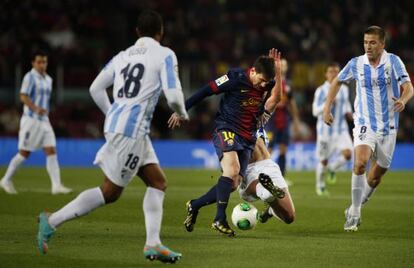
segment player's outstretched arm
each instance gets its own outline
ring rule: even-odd
[[[273,48],[269,50],[269,57],[273,58],[275,63],[275,71],[276,69],[275,78],[275,84],[273,88],[272,87],[271,95],[268,99],[265,104],[265,110],[269,114],[273,113],[275,109],[277,104],[281,99],[283,93],[282,88],[282,82],[281,61],[281,54],[277,49]]]
[[[324,122],[330,126],[333,122],[333,116],[331,112],[331,108],[337,94],[340,88],[340,83],[338,77],[337,77],[332,81],[328,94],[327,99],[324,106],[323,113],[323,118]]]
[[[402,93],[399,99],[397,99],[394,97],[393,96],[394,104],[394,108],[395,112],[402,112],[405,108],[406,103],[412,98],[414,94],[412,82],[408,81],[402,85]]]

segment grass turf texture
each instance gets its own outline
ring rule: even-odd
[[[173,249],[183,253],[183,257],[176,266],[183,267],[243,267],[247,265],[258,267],[413,267],[414,259],[414,172],[391,172],[387,174],[381,186],[364,209],[360,229],[357,233],[347,233],[343,231],[344,216],[343,212],[350,202],[350,173],[339,173],[337,185],[330,186],[331,198],[318,198],[314,191],[314,172],[289,172],[289,178],[296,184],[290,188],[297,211],[297,220],[290,226],[273,219],[249,231],[236,230],[237,238],[223,237],[209,228],[215,212],[215,206],[202,209],[193,233],[187,233],[182,224],[185,217],[185,202],[202,194],[216,182],[219,172],[206,170],[166,170],[169,185],[164,205],[164,215],[162,231],[162,242]],[[99,209],[86,216],[63,224],[51,241],[48,256],[40,256],[36,248],[35,237],[37,230],[37,215],[44,208],[54,211],[73,199],[80,191],[101,184],[102,178],[100,169],[82,169],[62,168],[62,177],[65,184],[75,189],[75,193],[64,196],[49,195],[50,185],[46,170],[42,168],[22,168],[17,173],[14,181],[19,194],[13,197],[0,191],[0,267],[157,267],[165,264],[145,261],[142,252],[145,240],[145,231],[142,204],[145,187],[139,179],[134,180],[116,203]],[[237,193],[233,193],[228,210],[229,219],[232,208],[240,201]],[[264,206],[256,201],[255,206],[260,209]],[[3,166],[0,175],[6,172]]]

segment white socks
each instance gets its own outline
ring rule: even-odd
[[[6,172],[3,178],[3,182],[6,183],[12,182],[11,181],[12,177],[17,169],[26,159],[19,153],[17,153],[11,160],[8,167]]]
[[[163,209],[163,202],[165,194],[163,191],[148,186],[143,200],[143,209],[145,218],[146,234],[146,245],[150,246],[154,246],[160,244],[161,244],[160,237],[160,232],[162,219]]]
[[[327,167],[323,165],[323,164],[319,162],[317,165],[316,172],[316,188],[319,189],[325,188],[325,181],[324,177],[327,171]]]
[[[368,183],[366,179],[365,182],[365,186],[362,202],[362,204],[364,204],[369,201],[369,200],[371,196],[375,191],[376,188],[372,188]]]
[[[352,216],[360,216],[361,210],[362,199],[364,191],[366,181],[365,174],[361,175],[357,175],[354,173],[352,173],[352,204],[349,211]]]
[[[105,204],[105,201],[101,189],[98,187],[86,190],[81,193],[73,200],[65,206],[58,211],[50,215],[49,219],[49,223],[53,228],[57,228],[61,224],[71,219],[85,215],[97,208]]]
[[[276,198],[267,190],[259,183],[257,183],[256,188],[256,193],[257,197],[258,197],[263,201],[269,203],[271,202]]]
[[[54,154],[46,157],[46,168],[51,180],[52,185],[52,189],[61,185],[60,171],[59,166],[57,159],[57,155],[55,154]]]
[[[333,171],[334,172],[335,172],[341,167],[346,164],[347,160],[346,159],[341,153],[336,160],[336,161],[329,165],[329,170]]]

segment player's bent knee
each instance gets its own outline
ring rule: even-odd
[[[294,222],[295,220],[295,213],[291,214],[290,214],[285,218],[284,222],[287,224],[290,224]]]
[[[354,167],[353,169],[355,174],[360,175],[364,174],[366,170],[366,163],[364,161],[360,161],[360,160],[355,162]]]
[[[103,191],[104,201],[105,199],[105,204],[108,204],[113,203],[118,200],[121,195],[122,192],[107,192]]]
[[[348,161],[351,160],[352,154],[353,153],[349,150],[345,150],[343,153],[344,158]]]
[[[167,184],[166,180],[158,180],[154,182],[150,182],[148,186],[165,192],[167,188]]]

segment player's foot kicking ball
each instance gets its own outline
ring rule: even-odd
[[[274,196],[280,199],[284,198],[285,196],[285,192],[280,188],[274,185],[272,179],[267,175],[263,173],[260,173],[259,176],[259,183]]]
[[[195,225],[198,213],[198,211],[194,210],[191,205],[191,201],[193,200],[191,200],[186,203],[187,215],[186,220],[185,218],[184,225],[185,227],[188,232],[192,232],[194,228],[194,224]]]
[[[230,237],[234,237],[235,236],[235,232],[232,230],[227,221],[216,221],[211,224],[212,229],[216,230],[221,233]]]
[[[144,253],[144,257],[149,260],[151,261],[156,260],[160,261],[164,263],[174,263],[178,261],[182,256],[182,254],[171,250],[167,247],[161,244],[154,246],[145,246],[143,251]]]
[[[42,255],[45,255],[48,251],[48,243],[55,231],[50,225],[49,226],[48,219],[49,215],[45,212],[43,212],[39,214],[38,218],[39,228],[37,236],[37,245],[39,250]]]

